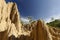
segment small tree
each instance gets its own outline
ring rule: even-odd
[[[54,19],[52,16],[51,20],[53,21]]]
[[[52,16],[51,21],[54,21],[54,18]],[[54,27],[54,22],[52,24]]]
[[[32,22],[33,21],[31,16],[26,17],[28,18],[29,22]]]

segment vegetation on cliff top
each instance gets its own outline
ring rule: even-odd
[[[47,25],[55,27],[59,27],[60,29],[60,19],[55,19],[54,21],[47,23]]]

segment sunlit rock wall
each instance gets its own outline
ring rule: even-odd
[[[60,29],[56,28],[48,27],[50,26],[46,25],[46,23],[42,20],[38,20],[33,22],[29,24],[22,25],[20,18],[20,15],[18,11],[16,3],[10,2],[6,3],[5,0],[0,0],[0,40],[60,40]]]
[[[19,14],[16,3],[10,2],[6,3],[5,0],[0,0],[0,39],[2,40],[7,40],[8,38],[9,37],[13,35],[13,36],[17,37],[23,34],[21,28],[22,25],[20,21],[20,17]],[[4,38],[5,38],[6,39],[4,39]]]

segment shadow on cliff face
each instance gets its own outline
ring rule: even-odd
[[[18,40],[18,38],[14,38],[16,37],[12,35],[12,36],[7,39],[10,40]]]
[[[8,37],[7,30],[6,30],[2,32],[0,32],[0,40],[8,40]]]
[[[8,40],[30,40],[32,39],[28,36],[21,35],[19,38],[16,38],[16,37],[12,35],[11,38],[10,36]]]

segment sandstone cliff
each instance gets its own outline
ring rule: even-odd
[[[5,40],[6,39],[7,40],[8,38],[8,37],[12,36],[12,35],[16,37],[16,38],[21,35],[29,35],[30,32],[29,31],[25,32],[22,28],[22,24],[21,23],[19,14],[16,3],[10,2],[6,3],[5,0],[0,0],[0,34],[1,32],[0,37],[1,40]],[[24,32],[23,33],[23,31],[24,31]]]
[[[6,3],[5,0],[0,0],[0,40],[60,40],[60,29],[56,28],[48,27],[50,26],[46,25],[47,24],[43,22],[45,21],[39,20],[35,21],[29,24],[23,25],[22,24],[20,19],[20,15],[18,11],[16,3],[10,2]]]

